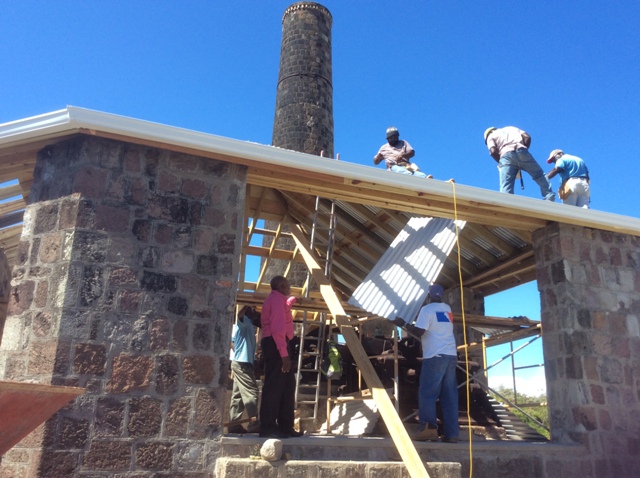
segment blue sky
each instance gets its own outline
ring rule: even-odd
[[[533,156],[548,170],[544,160],[555,147],[584,158],[592,176],[592,208],[619,214],[638,217],[634,179],[640,176],[637,141],[640,136],[640,2],[630,1],[387,1],[329,0],[322,2],[332,13],[335,150],[343,160],[373,166],[371,159],[384,140],[385,128],[393,123],[416,150],[415,162],[438,179],[456,178],[457,183],[497,190],[498,172],[483,143],[483,132],[488,126],[515,125],[531,133]],[[283,11],[293,2],[277,0],[191,1],[57,1],[3,0],[0,4],[0,124],[74,105],[263,144],[271,144]],[[514,292],[515,298],[487,299],[487,314],[540,316],[535,283]],[[539,189],[526,174],[524,192],[516,188],[516,194],[539,199]]]

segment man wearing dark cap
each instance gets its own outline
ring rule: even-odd
[[[589,172],[586,163],[580,158],[576,156],[565,154],[561,149],[555,149],[550,153],[549,158],[545,161],[549,164],[554,164],[554,168],[546,175],[549,180],[560,174],[562,181],[558,193],[564,204],[566,204],[588,209],[590,201],[590,183]]]
[[[450,307],[442,302],[444,293],[443,288],[436,283],[429,287],[426,304],[420,311],[414,326],[397,317],[393,322],[421,340],[423,355],[419,386],[419,429],[413,438],[417,440],[432,440],[438,438],[436,400],[440,400],[443,419],[443,442],[455,443],[458,439],[459,433],[457,380],[456,379],[457,352],[453,328],[453,317]]]
[[[432,178],[432,176],[421,172],[416,164],[409,161],[415,155],[415,151],[407,141],[399,139],[399,132],[396,127],[392,126],[386,129],[387,143],[381,146],[378,152],[374,157],[373,162],[377,165],[384,160],[387,170],[398,173],[423,178]]]

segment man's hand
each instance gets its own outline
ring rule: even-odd
[[[390,322],[394,323],[394,324],[399,327],[403,327],[407,324],[406,323],[402,318],[398,317],[397,317]]]
[[[282,357],[282,372],[284,373],[288,373],[291,369],[291,360],[289,356],[285,356],[287,357]]]

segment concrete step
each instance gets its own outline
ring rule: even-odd
[[[273,462],[268,462],[261,459],[224,457],[218,459],[216,463],[216,478],[223,478],[302,477],[331,476],[347,476],[355,478],[396,478],[400,476],[408,476],[404,462],[364,462],[342,461],[327,461],[281,460]],[[461,478],[461,463],[439,463],[431,462],[424,465],[431,478]],[[341,474],[341,470],[349,470],[347,475]]]

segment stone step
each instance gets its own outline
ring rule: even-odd
[[[280,460],[273,462],[268,462],[262,459],[222,457],[217,460],[215,468],[217,478],[242,478],[285,477],[346,476],[353,478],[396,478],[402,476],[408,476],[404,463],[387,461],[356,462],[350,461],[330,461]],[[424,464],[430,478],[461,478],[461,463],[443,462],[439,463],[432,462]],[[348,469],[348,474],[340,473]]]

